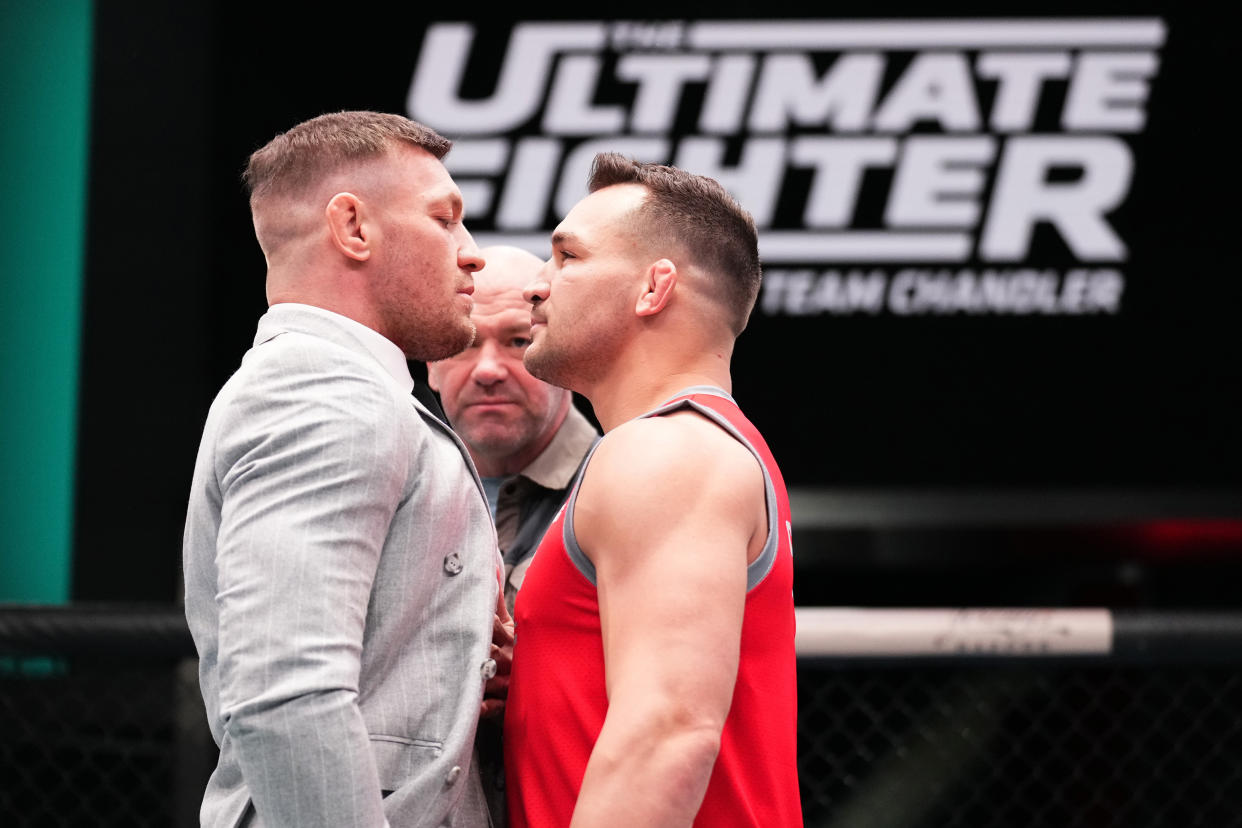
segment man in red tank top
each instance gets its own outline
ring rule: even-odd
[[[506,776],[512,828],[574,826],[801,826],[796,761],[796,694],[789,506],[781,474],[764,441],[730,397],[730,354],[758,295],[760,272],[754,221],[715,180],[606,153],[595,158],[588,196],[574,207],[553,233],[553,255],[525,295],[534,307],[525,365],[537,377],[585,395],[606,433],[589,457],[573,494],[544,537],[516,601],[517,638],[505,717]]]

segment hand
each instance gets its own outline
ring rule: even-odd
[[[502,715],[507,696],[515,636],[514,622],[507,608],[502,589],[498,595],[496,612],[494,616],[493,639],[490,649],[490,657],[496,662],[496,674],[486,682],[484,689],[484,698],[481,705],[480,715],[484,718],[494,717]]]

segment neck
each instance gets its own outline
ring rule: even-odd
[[[373,304],[364,263],[342,262],[325,243],[309,240],[288,243],[269,253],[267,258],[266,295],[269,305],[285,302],[292,302],[314,306],[340,314],[387,335],[382,326],[382,320]]]
[[[700,386],[715,386],[730,394],[732,390],[728,353],[718,354],[712,353],[695,360],[664,361],[636,359],[619,362],[610,377],[594,384],[584,395],[590,401],[595,414],[605,432],[657,407],[687,387]]]
[[[274,279],[269,276],[267,284],[267,305],[290,302],[313,306],[345,316],[386,335],[382,322],[363,294],[328,289],[318,280],[307,279],[299,282],[281,279]]]

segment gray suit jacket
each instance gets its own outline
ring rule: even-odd
[[[292,306],[276,305],[261,319],[254,345],[210,407],[194,473],[183,543],[186,614],[200,657],[200,685],[220,757],[205,794],[200,817],[204,826],[476,826],[488,825],[472,747],[488,661],[500,563],[486,500],[467,452],[453,432],[423,409],[344,324]]]

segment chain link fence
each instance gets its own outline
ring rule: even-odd
[[[800,776],[806,825],[857,828],[1157,828],[1242,825],[1242,677],[1236,664],[1208,666],[1087,666],[1026,660],[1003,664],[891,663],[878,668],[804,661],[800,665]]]
[[[1242,826],[1242,648],[1236,635],[1213,639],[1206,631],[1195,647],[1135,648],[1125,654],[1072,657],[800,657],[799,763],[806,825],[857,828],[966,828]],[[179,610],[39,609],[0,608],[0,825],[13,826],[192,826],[215,755],[199,696],[193,651]]]
[[[0,826],[197,826],[198,805],[216,757],[197,684],[197,664],[180,608],[67,607],[63,608],[0,607]]]
[[[216,757],[197,693],[196,662],[94,662],[88,659],[0,659],[0,816],[0,824],[40,826],[197,826],[197,805]],[[190,702],[198,707],[193,719],[185,715]]]

